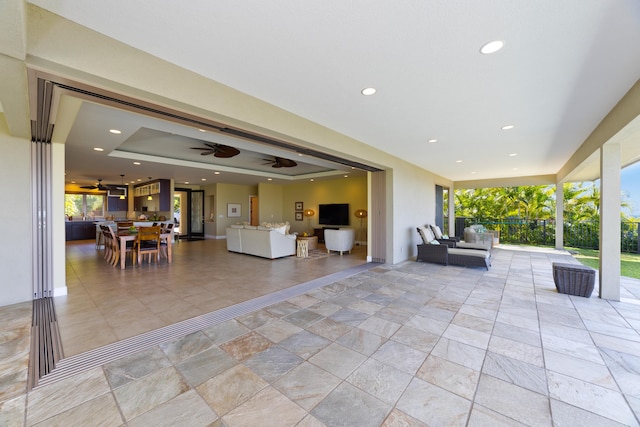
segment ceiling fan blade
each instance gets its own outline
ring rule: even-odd
[[[276,164],[282,165],[280,166],[283,167],[293,167],[297,166],[297,163],[294,161],[289,159],[278,157],[276,157]]]
[[[223,145],[218,145],[216,151],[215,156],[217,157],[224,158],[228,158],[233,157],[239,154],[241,152],[236,148],[232,147]]]
[[[214,154],[214,151],[210,150],[206,150],[208,151],[204,151],[200,154],[203,156]]]
[[[95,189],[99,187],[92,185],[88,186],[82,186],[79,188],[88,189]]]
[[[210,148],[196,147],[190,147],[191,149],[198,150],[211,151],[213,152],[214,150]]]

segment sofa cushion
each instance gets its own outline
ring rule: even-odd
[[[433,232],[436,239],[442,239],[443,237],[443,236],[442,232],[439,226],[435,225],[432,225],[430,226]]]
[[[485,259],[490,258],[490,252],[483,250],[470,249],[456,248],[449,248],[447,253],[452,254],[470,256],[479,257]]]
[[[236,229],[240,229],[244,228],[244,226],[240,224],[233,224],[229,227],[232,228]]]
[[[422,239],[424,244],[428,244],[435,239],[435,237],[430,229],[426,227],[417,227],[418,232]]]

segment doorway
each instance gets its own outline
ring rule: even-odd
[[[199,240],[204,239],[204,190],[194,190],[186,188],[175,188],[174,193],[174,221],[178,222],[177,226],[179,231],[179,238],[189,240]]]
[[[443,233],[449,235],[449,188],[437,185],[435,187],[435,204],[436,208],[435,215],[435,225],[439,226]]]
[[[257,196],[250,196],[250,224],[256,226],[259,224],[259,213],[258,208],[259,204],[259,200]]]

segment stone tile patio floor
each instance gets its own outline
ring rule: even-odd
[[[211,426],[285,426],[518,425],[599,426],[638,425],[640,409],[640,281],[622,277],[622,299],[616,302],[557,294],[551,276],[551,262],[573,259],[558,252],[530,251],[504,247],[495,249],[491,270],[411,262],[379,266],[268,307],[207,328],[25,393],[24,388],[7,386],[24,375],[25,359],[20,350],[28,341],[29,303],[0,309],[2,370],[0,381],[0,425]]]

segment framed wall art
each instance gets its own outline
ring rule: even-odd
[[[228,211],[227,213],[227,217],[240,217],[241,215],[241,204],[237,203],[231,203],[227,204],[227,206]]]
[[[295,212],[295,220],[298,221],[302,221],[303,219],[303,212]]]
[[[303,202],[295,202],[295,211],[303,211]]]

